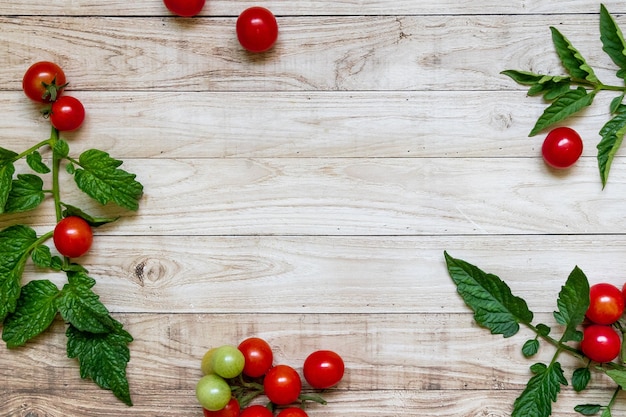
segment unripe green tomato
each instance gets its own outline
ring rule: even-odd
[[[203,373],[203,375],[207,375],[213,373],[212,360],[213,362],[213,356],[217,348],[210,348],[204,355],[201,362],[201,369]]]
[[[232,395],[231,388],[225,380],[219,376],[214,374],[209,374],[202,377],[198,382],[196,386],[196,395],[198,400],[202,407],[210,411],[218,411],[224,408],[229,402]]]
[[[245,363],[245,359],[242,353],[237,347],[230,345],[223,345],[216,349],[212,356],[212,369],[215,374],[228,379],[236,377],[242,373]]]

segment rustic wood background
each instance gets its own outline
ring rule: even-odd
[[[276,351],[276,361],[300,367],[308,352],[321,348],[336,350],[346,359],[346,379],[327,395],[329,405],[310,407],[310,417],[334,416],[507,416],[529,377],[530,363],[519,351],[529,332],[505,340],[477,327],[446,272],[443,250],[501,276],[543,321],[550,323],[558,291],[575,265],[580,266],[592,282],[608,281],[620,286],[626,279],[626,160],[620,151],[605,190],[601,188],[594,150],[613,95],[600,95],[595,105],[571,123],[585,138],[584,157],[567,173],[548,170],[539,155],[543,136],[526,137],[545,104],[499,73],[506,68],[563,73],[551,43],[549,25],[557,26],[580,50],[602,78],[615,81],[613,64],[601,50],[598,27],[599,1],[406,0],[269,0],[264,2],[209,0],[199,18],[173,18],[159,0],[27,0],[0,3],[0,146],[20,151],[47,137],[50,126],[21,92],[21,77],[32,62],[52,59],[65,69],[72,94],[84,101],[89,117],[79,132],[64,135],[75,153],[95,146],[122,160],[146,187],[138,213],[123,212],[121,221],[98,229],[92,252],[81,261],[98,281],[95,291],[134,337],[128,371],[135,407],[128,408],[89,381],[80,380],[76,362],[66,358],[63,322],[24,348],[10,351],[0,346],[0,416],[144,416],[187,417],[203,415],[194,395],[201,357],[208,348],[254,336],[266,338]],[[246,7],[259,4],[277,14],[281,34],[275,48],[262,56],[245,53],[233,34],[236,17]],[[589,391],[580,396],[565,387],[553,415],[575,417],[574,404],[609,401],[613,386],[603,378],[595,378]],[[17,220],[48,231],[55,223],[49,205],[33,213],[2,218],[1,227]],[[608,10],[626,27],[625,2],[605,1]],[[75,192],[65,199],[98,211]],[[615,416],[626,412],[626,396],[621,395]],[[563,359],[568,375],[577,363]],[[30,266],[25,279],[41,276]],[[543,349],[540,360],[552,357],[551,349]]]

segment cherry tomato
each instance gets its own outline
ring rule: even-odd
[[[336,352],[325,350],[320,350],[310,354],[306,359],[304,363],[303,370],[304,376],[306,380],[313,388],[320,389],[324,389],[329,388],[337,384],[343,378],[345,366],[342,359]]]
[[[590,359],[600,363],[613,361],[618,356],[621,346],[621,340],[619,335],[611,326],[594,324],[585,328],[583,334],[583,339],[580,346],[584,354]]]
[[[211,365],[214,373],[224,378],[233,378],[241,374],[244,367],[244,361],[245,363],[244,355],[234,346],[228,345],[224,345],[219,347],[213,352]]]
[[[543,157],[546,163],[554,168],[561,169],[567,168],[571,166],[578,160],[582,153],[583,149],[583,143],[581,138],[575,130],[567,127],[558,127],[549,132],[543,143],[542,150]]]
[[[64,72],[57,64],[46,61],[42,61],[34,64],[28,68],[23,77],[22,86],[25,95],[34,101],[44,103],[52,102],[56,100],[61,93],[61,89],[66,85],[66,78]]]
[[[189,17],[194,16],[200,13],[205,4],[205,0],[163,0],[165,5],[169,11],[173,13],[182,17]]]
[[[85,110],[83,105],[77,98],[70,96],[61,96],[51,105],[50,121],[53,126],[60,131],[72,131],[78,129],[83,123],[85,116]]]
[[[273,417],[273,413],[266,407],[261,405],[253,405],[246,408],[241,411],[240,417]]]
[[[596,324],[610,325],[618,320],[624,312],[625,302],[623,295],[620,289],[611,284],[605,283],[600,283],[590,286],[590,303],[586,315],[589,320]]]
[[[247,339],[246,339],[239,344],[238,349],[243,353],[245,360],[245,365],[243,369],[243,373],[248,376],[255,378],[264,375],[271,367],[273,363],[273,353],[269,344],[261,338],[252,337]]]
[[[53,233],[53,240],[56,248],[61,255],[71,258],[79,257],[86,253],[91,247],[93,239],[93,235],[91,227],[84,219],[76,216],[69,216],[57,223]]]
[[[308,417],[308,415],[303,409],[296,407],[290,407],[285,409],[281,410],[277,416],[278,417]]]
[[[251,52],[264,52],[270,49],[276,42],[278,35],[278,25],[275,16],[266,8],[255,6],[247,9],[242,12],[238,18],[236,24],[236,31],[238,39],[243,48]]]
[[[239,417],[240,411],[240,407],[239,403],[236,398],[232,398],[229,402],[223,409],[216,411],[210,411],[203,408],[204,416],[207,417]]]
[[[219,376],[214,374],[209,374],[201,377],[196,386],[196,395],[199,402],[202,407],[210,411],[219,411],[226,407],[229,403],[232,395],[231,388],[225,380]]]
[[[201,369],[203,373],[203,375],[207,375],[208,374],[213,373],[213,355],[217,349],[218,348],[211,348],[204,354],[201,363]]]
[[[287,365],[278,365],[269,369],[264,378],[263,384],[265,393],[269,400],[275,404],[280,405],[287,405],[296,401],[301,393],[302,385],[301,378],[295,369]]]

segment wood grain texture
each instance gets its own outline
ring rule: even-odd
[[[539,157],[543,135],[527,136],[546,104],[500,73],[507,68],[558,74],[564,73],[551,43],[549,26],[557,26],[584,55],[604,82],[616,84],[614,63],[602,52],[598,29],[599,3],[586,0],[465,1],[367,0],[264,1],[278,17],[281,33],[276,47],[264,56],[242,52],[233,33],[236,16],[255,1],[209,0],[198,19],[171,17],[160,0],[0,2],[0,146],[21,152],[50,135],[49,123],[22,94],[20,80],[27,66],[42,58],[62,64],[70,82],[67,92],[83,100],[88,120],[79,131],[65,134],[74,155],[94,147],[122,160],[146,188],[137,214],[89,202],[64,179],[63,200],[97,214],[121,215],[120,221],[96,229],[93,250],[79,261],[97,281],[94,291],[134,337],[128,373],[135,407],[129,408],[79,376],[76,362],[65,357],[65,326],[59,318],[50,330],[20,350],[0,348],[0,415],[13,417],[202,416],[194,394],[201,357],[208,348],[256,335],[268,339],[279,361],[299,368],[309,351],[322,348],[340,351],[347,364],[346,380],[326,395],[329,405],[311,407],[310,416],[505,417],[528,380],[533,361],[550,361],[553,351],[546,345],[532,361],[519,352],[530,331],[505,340],[477,326],[445,270],[444,250],[503,278],[535,313],[537,322],[552,324],[557,295],[573,267],[578,265],[593,282],[624,283],[626,154],[618,152],[607,188],[601,189],[594,149],[613,94],[599,94],[594,105],[571,121],[586,141],[582,160],[570,171],[550,171]],[[553,416],[579,416],[572,408],[579,403],[608,403],[614,388],[606,378],[593,378],[590,390],[581,395],[564,386]],[[0,229],[19,221],[43,233],[55,223],[49,200],[36,211],[0,217]],[[23,280],[48,278],[61,287],[67,278],[59,274],[46,274],[28,263]],[[626,28],[624,1],[606,1],[605,5]],[[580,363],[563,355],[562,362],[568,377]],[[613,415],[626,414],[626,397],[620,393]]]

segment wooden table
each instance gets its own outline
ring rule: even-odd
[[[134,337],[128,372],[135,407],[129,408],[79,375],[76,361],[65,358],[65,328],[60,318],[49,332],[19,350],[0,349],[0,416],[145,416],[186,417],[203,415],[194,395],[201,357],[208,348],[257,336],[267,339],[275,350],[276,362],[300,366],[313,349],[332,349],[343,355],[348,369],[343,383],[326,395],[328,406],[311,406],[309,416],[507,416],[529,377],[530,362],[519,352],[530,331],[506,340],[474,325],[472,314],[459,297],[445,267],[444,250],[503,278],[543,321],[552,323],[558,292],[575,264],[594,282],[606,281],[621,286],[626,279],[626,160],[618,153],[607,188],[602,189],[595,157],[599,129],[606,121],[611,94],[600,94],[595,105],[570,123],[586,140],[582,159],[568,172],[551,171],[539,155],[543,136],[526,136],[546,105],[499,72],[516,69],[559,74],[563,72],[551,43],[549,26],[558,26],[604,78],[614,79],[615,67],[601,49],[598,27],[600,3],[588,0],[504,2],[500,0],[452,1],[241,1],[209,0],[200,17],[187,19],[170,16],[160,0],[33,1],[0,3],[0,92],[2,147],[20,151],[47,137],[49,126],[21,91],[21,77],[31,63],[52,60],[64,67],[72,94],[84,102],[89,116],[80,131],[64,135],[75,154],[95,146],[122,160],[146,187],[138,213],[99,208],[76,192],[66,194],[66,199],[96,212],[121,214],[120,221],[97,229],[92,251],[80,261],[98,281],[94,291]],[[242,51],[234,34],[235,17],[246,7],[259,4],[276,13],[280,27],[279,43],[269,52],[258,56]],[[605,378],[595,378],[589,391],[580,396],[564,386],[553,415],[575,417],[574,404],[609,401],[613,385]],[[3,217],[2,228],[19,220],[45,233],[55,222],[48,203],[33,213]],[[626,29],[626,3],[606,0],[605,5]],[[24,279],[38,279],[42,274],[29,264]],[[626,413],[626,397],[621,395],[614,412]],[[562,360],[568,377],[578,363]],[[549,360],[553,353],[545,347],[536,360]],[[65,276],[47,275],[62,286]]]

